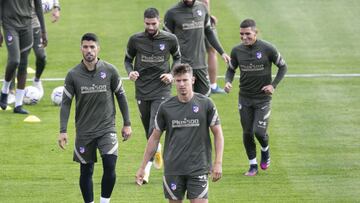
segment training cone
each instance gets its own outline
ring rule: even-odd
[[[24,122],[41,122],[41,120],[37,117],[33,115],[31,115],[27,117],[24,119]]]
[[[32,74],[34,74],[36,72],[33,68],[29,67],[27,69],[27,73]]]

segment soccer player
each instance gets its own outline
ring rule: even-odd
[[[198,2],[195,0],[183,0],[168,10],[165,16],[164,23],[164,29],[175,34],[179,41],[181,53],[181,62],[190,64],[192,66],[195,78],[194,91],[204,95],[209,96],[211,92],[206,60],[205,37],[206,37],[210,44],[222,57],[227,64],[230,60],[230,57],[225,53],[212,28],[211,29],[210,16],[206,7],[203,3]]]
[[[180,51],[177,39],[175,35],[165,31],[159,30],[160,21],[159,16],[159,11],[155,8],[147,8],[144,13],[144,21],[145,31],[134,34],[129,39],[124,61],[126,70],[130,79],[135,82],[135,94],[143,125],[146,137],[148,139],[154,127],[154,123],[155,115],[161,102],[170,97],[171,93],[171,88],[172,76],[170,72],[170,64],[169,59],[172,54],[173,65],[180,63]],[[160,169],[162,165],[161,145],[159,144],[157,152],[154,158],[151,158],[146,167],[146,175],[144,179],[144,183],[148,183],[149,180],[150,170],[155,157],[154,166],[155,168]],[[133,64],[134,58],[136,63]]]
[[[186,191],[187,197],[192,202],[208,202],[208,176],[211,172],[212,180],[216,181],[220,179],[222,175],[222,163],[224,139],[217,111],[215,106],[211,99],[201,94],[193,92],[192,87],[194,80],[191,66],[187,64],[181,64],[176,66],[172,69],[177,95],[165,101],[160,106],[155,121],[155,127],[146,147],[142,163],[136,174],[136,184],[142,185],[145,172],[145,168],[148,161],[154,155],[161,136],[162,132],[166,130],[164,149],[164,170],[163,185],[165,197],[171,202],[182,202]],[[212,148],[209,128],[214,136],[215,156],[215,160],[212,165]]]
[[[33,10],[32,2],[34,3],[35,11],[40,23],[41,30],[42,46],[47,46],[47,39],[42,8],[41,0],[23,1],[25,0],[0,0],[0,27],[2,26],[4,32],[8,53],[8,58],[5,73],[5,77],[1,91],[0,104],[1,109],[5,110],[7,107],[7,99],[11,82],[17,68],[17,78],[18,82],[15,97],[15,104],[14,113],[25,114],[29,113],[22,107],[27,73],[28,55],[33,44],[33,38],[31,21],[32,17],[32,8]],[[3,41],[3,36],[0,29],[0,47]]]
[[[43,96],[44,92],[40,78],[45,68],[46,62],[46,55],[45,48],[42,44],[41,37],[41,30],[39,21],[37,17],[33,11],[32,19],[33,37],[34,42],[33,47],[36,59],[36,71],[35,76],[33,80],[33,86],[39,89],[40,93],[41,93],[41,97]],[[43,12],[47,13],[51,11],[52,15],[52,21],[53,23],[58,21],[60,17],[60,7],[59,0],[42,0],[42,4]]]
[[[255,21],[252,19],[246,19],[240,23],[240,35],[242,43],[233,48],[231,54],[231,61],[226,73],[225,83],[225,91],[229,92],[232,87],[231,83],[233,81],[236,69],[239,67],[240,71],[240,79],[238,105],[241,119],[241,123],[243,130],[243,141],[249,161],[250,166],[249,170],[244,174],[247,176],[255,176],[258,171],[258,166],[256,158],[256,147],[254,134],[261,146],[261,160],[260,165],[261,169],[266,170],[270,164],[269,141],[269,136],[267,130],[269,123],[270,114],[271,110],[270,106],[271,96],[274,92],[276,87],[283,78],[287,70],[287,66],[281,55],[273,45],[263,40],[257,39],[257,30]],[[278,68],[276,76],[272,81],[272,64],[275,64]]]
[[[105,203],[110,202],[110,197],[115,184],[116,176],[115,170],[118,151],[118,140],[115,127],[115,108],[114,97],[116,97],[123,119],[123,127],[121,133],[125,142],[132,134],[127,101],[121,78],[120,77],[115,66],[105,61],[98,58],[100,47],[98,39],[96,35],[92,33],[85,33],[81,39],[81,51],[84,59],[79,64],[69,71],[65,79],[64,90],[60,114],[60,133],[58,139],[59,146],[64,149],[68,141],[67,130],[67,125],[71,107],[72,100],[75,96],[76,104],[75,114],[76,132],[75,147],[73,160],[80,163],[80,187],[84,201],[87,203],[94,201],[92,176],[94,168],[94,164],[97,160],[96,149],[99,149],[102,158],[103,168],[103,174],[101,184],[101,194],[100,203]]]
[[[217,81],[217,77],[218,61],[217,54],[216,50],[212,47],[207,39],[205,39],[205,45],[207,53],[208,69],[211,91],[212,94],[224,94],[226,93],[223,89],[218,86]],[[215,16],[211,15],[210,14],[210,19],[211,27],[215,34],[216,35],[217,35],[216,26],[217,22],[217,18]],[[210,0],[199,0],[205,4],[209,12],[210,12]]]

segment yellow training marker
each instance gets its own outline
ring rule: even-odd
[[[6,106],[8,107],[4,110],[9,111],[13,109],[9,106]]]
[[[28,116],[28,117],[24,119],[24,122],[41,122],[41,120],[37,117],[33,115],[32,115]]]

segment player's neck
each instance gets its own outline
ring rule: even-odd
[[[193,98],[194,94],[194,92],[192,91],[184,95],[180,94],[177,95],[179,101],[183,103],[187,103],[188,102]]]
[[[85,60],[83,60],[83,64],[84,63],[86,68],[87,68],[88,71],[94,71],[96,67],[96,65],[98,61],[97,57],[94,61],[90,62],[89,62]]]

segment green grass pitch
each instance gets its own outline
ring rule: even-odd
[[[234,82],[234,91],[227,95],[212,95],[218,108],[225,137],[225,146],[223,166],[223,177],[218,183],[210,183],[209,202],[360,202],[360,146],[359,142],[360,122],[360,77],[287,77],[280,83],[273,97],[270,129],[271,167],[266,171],[261,171],[257,177],[245,177],[241,174],[247,170],[248,164],[243,145],[237,105],[238,80]],[[288,74],[359,74],[360,54],[360,14],[360,1],[354,0],[339,1],[281,0],[212,0],[212,12],[219,20],[218,29],[219,37],[226,51],[230,52],[231,48],[239,42],[239,22],[248,17],[255,18],[260,30],[259,37],[275,44],[285,58],[289,68]],[[66,151],[62,151],[57,145],[57,140],[59,125],[59,108],[51,105],[50,94],[55,87],[62,85],[62,81],[44,81],[45,95],[40,104],[33,106],[26,106],[29,111],[41,119],[41,123],[24,123],[24,116],[14,114],[10,111],[0,111],[0,202],[12,203],[25,202],[83,202],[78,185],[79,165],[71,161],[74,142],[74,116],[72,112],[69,124],[69,135],[70,141]],[[123,64],[124,53],[128,38],[131,34],[143,30],[143,10],[148,7],[155,7],[159,9],[162,17],[167,9],[178,1],[172,0],[151,1],[147,0],[109,0],[105,1],[93,0],[81,1],[61,0],[62,9],[60,22],[53,24],[49,21],[50,16],[46,16],[49,41],[48,50],[48,62],[43,78],[64,78],[67,71],[79,62],[81,58],[79,41],[82,34],[86,32],[94,32],[99,35],[101,46],[100,57],[116,65],[122,76],[126,76]],[[168,202],[163,198],[162,181],[162,172],[153,168],[149,184],[142,187],[135,186],[134,177],[143,155],[145,139],[134,97],[134,84],[126,79],[125,84],[131,112],[133,135],[130,141],[119,143],[119,157],[117,167],[117,182],[112,197],[112,202]],[[95,167],[94,180],[95,202],[99,200],[102,166],[99,162]],[[4,43],[0,50],[0,78],[3,79],[7,53]],[[225,70],[225,63],[219,61],[219,75],[223,77]],[[31,52],[29,65],[34,68],[34,58]],[[118,114],[117,121],[120,130],[121,122]],[[223,86],[223,79],[219,78],[219,83]]]

